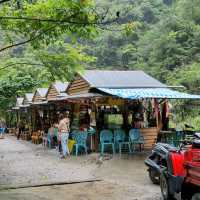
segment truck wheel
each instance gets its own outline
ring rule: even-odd
[[[149,177],[153,184],[159,184],[159,182],[160,182],[158,173],[154,170],[150,168],[149,171]]]
[[[195,190],[191,185],[187,184],[183,184],[182,190],[181,193],[181,199],[184,200],[193,200],[193,195],[195,194]],[[194,195],[194,200],[196,198]]]
[[[192,200],[200,200],[200,193],[196,193],[192,198]]]
[[[169,188],[168,181],[165,175],[163,174],[161,174],[160,179],[160,185],[162,196],[164,200],[175,200],[175,199],[172,194],[170,194]]]

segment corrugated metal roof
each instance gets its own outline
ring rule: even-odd
[[[91,87],[100,88],[159,88],[168,87],[164,84],[163,84],[157,80],[142,71],[111,71],[91,70],[86,70],[84,74],[80,75],[89,83]]]
[[[24,98],[20,97],[18,99],[17,97],[16,103],[16,107],[20,107],[22,105]]]
[[[28,103],[31,103],[34,95],[33,93],[26,93],[25,96],[26,100],[27,98]]]
[[[40,96],[45,98],[48,91],[48,88],[38,88],[37,91],[40,95]]]
[[[69,84],[68,82],[63,82],[65,83],[61,82],[57,81],[58,82],[53,83],[54,86],[59,93],[64,92],[65,92]]]
[[[103,88],[99,88],[99,90],[112,95],[122,97],[120,98],[132,99],[136,99],[153,98],[157,98],[164,99],[162,98],[173,99],[200,99],[200,95],[192,95],[185,93],[176,91],[166,88],[142,88],[124,89],[113,89]]]

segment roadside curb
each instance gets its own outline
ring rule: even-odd
[[[45,187],[51,186],[64,185],[79,184],[84,183],[99,182],[104,180],[101,179],[90,179],[86,180],[79,180],[75,181],[63,182],[54,182],[41,184],[25,185],[12,186],[6,187],[0,187],[0,191],[9,190],[19,189],[30,188]]]

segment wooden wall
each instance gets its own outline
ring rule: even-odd
[[[47,96],[47,100],[50,101],[48,100],[53,100],[57,98],[57,94],[58,96],[59,94],[55,87],[53,86],[55,85],[51,85],[48,91]]]
[[[144,148],[148,150],[153,149],[154,146],[156,142],[158,133],[158,129],[155,127],[151,127],[153,128],[146,128],[140,129],[141,132],[144,137],[145,142],[144,144]]]
[[[76,76],[75,80],[72,82],[67,90],[67,92],[70,96],[71,95],[79,93],[85,93],[89,91],[90,87],[89,83],[80,76]]]
[[[43,96],[42,98],[38,92],[37,90],[33,97],[33,102],[41,102],[45,100]]]

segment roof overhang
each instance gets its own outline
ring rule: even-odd
[[[20,108],[26,108],[30,106],[31,105],[25,104],[27,105],[20,105]]]
[[[45,105],[49,102],[47,101],[42,101],[40,102],[32,102],[31,106],[32,105]]]
[[[88,98],[93,98],[102,97],[104,96],[98,93],[83,93],[81,94],[77,94],[68,96],[68,99],[73,99]]]
[[[56,99],[55,100],[55,101],[70,100],[86,99],[98,98],[103,97],[103,95],[98,93],[79,93],[81,94],[68,95],[65,97],[60,97]]]
[[[150,98],[167,99],[199,99],[200,101],[200,95],[193,95],[185,93],[172,90],[168,88],[131,88],[133,89],[123,88],[124,89],[118,88],[115,89],[111,88],[97,88],[101,91],[111,95],[126,99],[146,99]]]
[[[58,94],[56,97],[57,98],[52,98],[48,99],[48,102],[52,102],[61,100],[65,100],[70,96],[68,94],[63,92],[63,93]]]
[[[19,110],[21,108],[17,106],[14,107],[12,107],[12,110]]]

